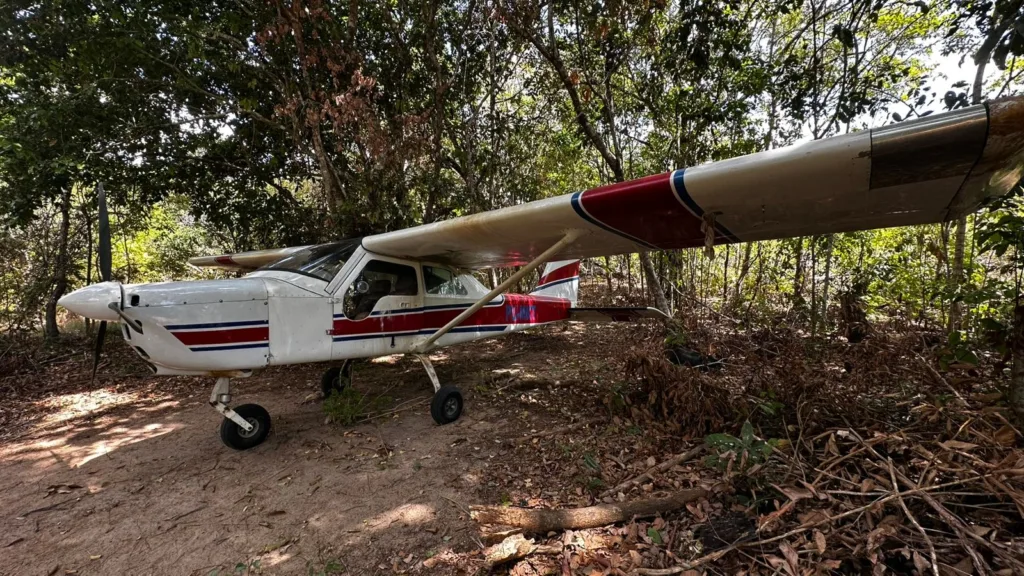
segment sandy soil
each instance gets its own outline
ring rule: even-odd
[[[248,452],[234,452],[221,444],[218,434],[220,418],[206,403],[212,381],[138,378],[116,386],[48,396],[27,433],[0,445],[0,559],[0,575],[104,574],[384,574],[427,571],[421,560],[444,549],[473,550],[475,529],[464,510],[468,504],[500,501],[499,484],[492,480],[510,469],[509,456],[530,458],[530,450],[513,451],[502,440],[585,416],[531,397],[513,397],[514,407],[500,391],[506,382],[530,380],[558,383],[558,378],[588,379],[619,359],[585,342],[612,329],[592,326],[547,329],[442,351],[432,357],[443,382],[461,386],[467,405],[459,422],[439,428],[429,417],[430,384],[415,358],[395,358],[358,365],[355,378],[357,390],[388,396],[392,407],[414,399],[408,409],[376,421],[348,427],[326,423],[317,392],[322,365],[271,369],[236,384],[234,404],[257,402],[271,411],[274,430],[266,443]],[[583,410],[600,410],[599,400],[578,397]]]

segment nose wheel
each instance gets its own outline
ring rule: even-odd
[[[234,409],[235,413],[250,425],[250,429],[246,430],[229,417],[225,417],[222,423],[220,431],[221,438],[225,445],[236,450],[245,450],[256,446],[262,443],[270,432],[271,420],[269,413],[261,406],[254,404],[246,404]]]
[[[463,407],[463,400],[461,392],[457,387],[449,385],[442,387],[430,360],[425,354],[417,354],[416,357],[421,361],[430,379],[435,391],[431,404],[431,415],[436,424],[443,425],[452,423],[460,417]]]
[[[431,415],[433,419],[437,424],[442,425],[453,422],[458,419],[461,414],[463,406],[463,400],[460,390],[454,386],[445,386],[436,391],[431,403]]]
[[[224,416],[220,430],[220,436],[225,445],[236,450],[245,450],[255,447],[265,441],[271,429],[271,417],[265,408],[255,404],[246,404],[233,409],[227,406],[231,399],[230,384],[230,378],[223,377],[218,379],[210,398],[210,404]]]

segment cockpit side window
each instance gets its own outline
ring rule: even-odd
[[[423,270],[426,294],[436,296],[464,297],[470,294],[458,275],[445,268],[424,265]]]
[[[386,296],[415,296],[420,293],[416,271],[412,266],[379,260],[370,260],[349,287],[344,297],[343,310],[346,317],[355,320],[360,320],[370,315],[379,300]]]

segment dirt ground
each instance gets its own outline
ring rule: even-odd
[[[463,417],[452,425],[437,427],[429,416],[430,385],[418,362],[412,358],[385,358],[356,366],[355,387],[366,394],[386,396],[386,406],[401,410],[371,422],[349,426],[326,423],[318,393],[322,365],[275,368],[236,383],[234,405],[252,402],[265,406],[273,417],[273,432],[266,443],[248,452],[235,452],[222,445],[218,435],[220,418],[206,403],[212,382],[193,378],[153,378],[135,374],[67,387],[72,391],[9,399],[31,416],[7,421],[8,438],[0,440],[0,575],[107,574],[385,574],[422,571],[442,573],[452,568],[425,569],[421,561],[446,549],[465,551],[478,547],[466,505],[500,502],[521,493],[582,495],[583,491],[544,474],[545,452],[511,445],[507,439],[603,414],[601,389],[621,374],[621,345],[646,336],[642,326],[561,325],[440,351],[432,356],[442,382],[460,385],[466,401]],[[84,353],[73,368],[88,371]],[[645,458],[642,448],[631,457]]]

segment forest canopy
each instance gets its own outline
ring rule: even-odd
[[[894,122],[1022,92],[1024,42],[1023,2],[865,0],[620,2],[505,0],[443,2],[291,0],[190,2],[171,0],[41,2],[14,0],[0,16],[0,252],[6,264],[0,276],[0,326],[7,330],[60,331],[56,299],[95,279],[96,185],[105,184],[114,219],[114,277],[127,283],[203,276],[185,263],[190,256],[310,243],[406,227]],[[619,257],[588,263],[591,274],[644,288],[651,303],[674,309],[701,305],[746,321],[786,316],[816,334],[839,333],[859,312],[904,326],[940,328],[951,334],[950,358],[969,359],[973,342],[1007,337],[1019,291],[1024,214],[1014,198],[960,222],[719,247],[713,260],[691,250]]]

